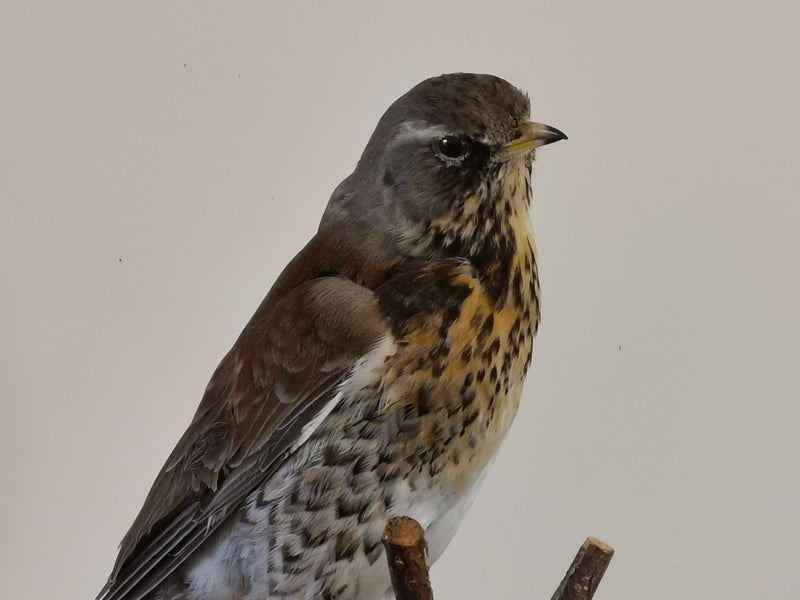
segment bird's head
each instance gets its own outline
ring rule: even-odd
[[[529,120],[530,104],[528,96],[504,80],[490,75],[458,73],[439,76],[423,81],[393,103],[381,118],[353,174],[340,185],[331,200],[326,217],[346,213],[350,219],[365,219],[383,235],[389,234],[407,254],[422,256],[451,255],[470,255],[470,249],[484,246],[490,236],[499,244],[498,236],[513,235],[507,222],[515,215],[526,219],[530,195],[530,167],[535,148],[567,137],[559,130]]]

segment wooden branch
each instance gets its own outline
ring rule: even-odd
[[[560,585],[552,597],[552,600],[591,600],[600,581],[614,553],[614,549],[601,541],[590,537],[583,543]]]
[[[382,540],[386,553],[391,576],[392,586],[397,600],[434,600],[429,578],[429,570],[427,560],[427,549],[423,530],[417,521],[408,517],[392,517],[388,522],[383,534]]]
[[[424,532],[418,522],[408,517],[402,516],[390,518],[384,530],[382,540],[386,553],[393,588],[396,600],[434,600],[429,578],[429,569],[427,561],[427,547],[424,537]],[[590,537],[582,545],[561,583],[551,600],[591,600],[614,553],[614,549],[601,541]]]

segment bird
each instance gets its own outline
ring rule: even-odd
[[[392,592],[380,537],[388,518],[401,514],[416,519],[424,529],[431,563],[441,555],[468,509],[516,413],[539,324],[540,287],[530,211],[532,162],[538,147],[568,138],[559,129],[530,120],[530,97],[502,78],[486,74],[451,73],[425,79],[390,105],[378,123],[354,169],[331,194],[316,234],[284,269],[213,374],[191,422],[166,461],[121,545],[112,573],[97,600],[379,600]]]

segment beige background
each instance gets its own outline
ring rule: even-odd
[[[375,3],[163,2],[4,2],[0,12],[0,381],[3,415],[0,421],[0,598],[92,599],[112,567],[116,545],[138,509],[157,470],[187,423],[210,374],[287,260],[312,235],[332,188],[351,170],[378,117],[392,100],[424,77],[458,69],[499,74],[531,92],[535,117],[565,130],[571,139],[541,151],[534,172],[544,314],[533,368],[519,417],[464,528],[432,573],[438,599],[548,598],[585,535],[599,536],[619,550],[597,598],[634,599],[794,597],[800,583],[794,548],[800,529],[798,361],[800,346],[798,133],[800,129],[800,21],[795,2],[521,2]]]

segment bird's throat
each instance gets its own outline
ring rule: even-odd
[[[539,302],[539,285],[536,261],[536,249],[529,211],[531,196],[530,161],[524,158],[501,164],[492,178],[477,191],[457,201],[447,213],[422,226],[418,231],[421,247],[433,256],[462,257],[470,261],[476,270],[489,295],[493,298],[498,308],[510,303],[517,304],[521,311],[530,311],[534,332],[538,324]]]

